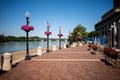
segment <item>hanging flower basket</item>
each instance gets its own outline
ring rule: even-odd
[[[20,28],[23,30],[27,32],[32,31],[30,30],[34,30],[34,27],[32,26],[24,25]]]
[[[63,34],[58,34],[59,37],[63,36]]]
[[[44,34],[48,35],[48,36],[52,34],[52,32],[46,31],[45,30]]]
[[[71,37],[73,36],[68,36],[69,39],[73,38]]]

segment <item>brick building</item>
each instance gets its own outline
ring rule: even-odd
[[[113,8],[104,14],[102,15],[101,20],[100,22],[99,20],[99,22],[95,24],[95,30],[96,30],[100,32],[102,37],[105,39],[106,43],[107,45],[108,43],[108,46],[114,47],[120,49],[120,0],[113,0]]]

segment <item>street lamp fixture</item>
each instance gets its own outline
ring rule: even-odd
[[[118,7],[113,10],[116,12],[120,12],[120,7]]]
[[[29,26],[29,21],[30,13],[28,11],[25,13],[26,19],[26,25],[21,26],[21,29],[25,31],[26,33],[26,53],[25,60],[30,60],[31,58],[29,54],[29,40],[28,42],[29,38],[29,33],[28,35],[29,31],[34,30],[34,27],[33,26]]]
[[[62,38],[63,34],[61,34],[61,27],[59,27],[59,35],[58,33],[59,39],[59,49],[61,49],[61,36]]]

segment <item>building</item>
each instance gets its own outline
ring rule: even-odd
[[[109,11],[102,15],[101,20],[100,22],[99,20],[99,22],[95,24],[95,30],[100,32],[102,37],[105,39],[106,43],[107,45],[108,43],[108,46],[120,49],[120,0],[113,0],[113,9],[109,10]]]

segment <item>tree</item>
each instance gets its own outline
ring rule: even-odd
[[[80,24],[78,24],[74,29],[72,35],[72,40],[71,38],[72,42],[76,42],[77,41],[76,37],[80,35],[82,38],[82,39],[86,38],[88,33],[86,32],[86,28]]]
[[[4,34],[0,34],[0,42],[3,42],[4,40]]]
[[[91,31],[88,35],[89,37],[93,37],[92,36],[96,37],[100,36],[100,32],[98,31]]]

